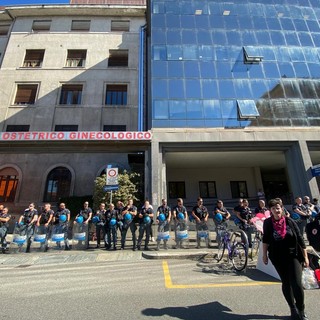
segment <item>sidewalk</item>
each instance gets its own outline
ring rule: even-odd
[[[33,265],[43,265],[72,264],[94,262],[121,261],[128,261],[146,259],[198,259],[204,256],[210,252],[216,251],[216,244],[212,238],[211,243],[211,248],[205,248],[204,242],[201,243],[202,249],[195,249],[196,244],[195,239],[195,233],[191,231],[190,233],[189,248],[185,249],[174,249],[175,243],[172,237],[168,242],[169,250],[164,250],[161,243],[160,251],[156,251],[156,242],[149,242],[149,251],[132,251],[132,241],[130,237],[126,244],[125,250],[119,250],[120,246],[118,244],[118,250],[106,250],[103,248],[95,249],[96,242],[90,242],[90,249],[81,251],[80,250],[60,251],[51,249],[47,252],[36,252],[36,250],[31,250],[31,253],[13,253],[9,252],[5,254],[0,254],[0,268],[5,266],[9,267],[25,267]],[[7,241],[11,242],[12,235],[7,235]]]

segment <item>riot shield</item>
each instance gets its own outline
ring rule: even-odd
[[[83,250],[87,249],[88,245],[88,239],[89,233],[88,224],[82,223],[84,222],[80,223],[76,222],[73,227],[72,247],[73,249],[78,250]]]
[[[16,223],[14,229],[12,238],[12,242],[10,244],[9,251],[12,253],[26,252],[27,240],[27,225],[26,225],[23,223]]]

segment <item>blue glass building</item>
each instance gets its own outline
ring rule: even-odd
[[[209,198],[225,197],[232,200],[237,194],[233,189],[231,177],[225,183],[230,190],[214,179],[222,174],[211,170],[216,167],[215,154],[221,168],[220,154],[234,151],[233,169],[245,150],[248,156],[257,160],[243,164],[247,168],[259,168],[252,179],[238,178],[246,182],[247,191],[244,196],[254,197],[257,189],[266,189],[269,196],[283,196],[303,194],[318,196],[319,190],[316,179],[311,176],[310,168],[320,162],[319,142],[320,104],[320,2],[316,0],[247,0],[227,1],[214,0],[194,1],[150,0],[148,14],[148,46],[150,59],[149,72],[149,101],[150,127],[153,131],[152,161],[154,174],[152,178],[154,191],[158,190],[163,196],[182,195],[171,191],[171,179],[185,181],[185,198],[190,200],[203,191],[199,180],[194,180],[199,189],[190,187],[190,199],[187,190],[188,180],[182,173],[175,175],[175,168],[181,168],[180,156],[183,151],[185,160],[194,158],[194,165],[184,166],[188,172],[198,164],[209,169],[212,175],[203,177],[208,182],[215,182],[215,190]],[[300,186],[295,185],[291,177],[301,171]],[[279,163],[273,152],[281,152]],[[280,182],[286,184],[285,190],[279,190]],[[271,193],[274,183],[279,194]],[[257,157],[253,152],[261,152],[261,158]],[[201,163],[203,158],[209,159],[206,163]],[[224,168],[228,172],[229,160]],[[270,158],[269,163],[265,163],[265,157]],[[244,192],[238,192],[239,197]]]

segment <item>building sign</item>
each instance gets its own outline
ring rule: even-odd
[[[150,141],[152,137],[151,132],[145,131],[123,131],[119,132],[97,131],[82,131],[78,132],[0,132],[0,141]]]

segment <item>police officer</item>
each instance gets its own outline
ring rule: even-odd
[[[116,250],[117,238],[117,223],[118,213],[113,203],[109,203],[109,208],[106,212],[105,215],[105,225],[107,241],[106,250],[112,249],[111,248],[113,244],[113,250]]]
[[[207,208],[203,205],[203,199],[199,197],[197,200],[197,205],[193,207],[192,212],[192,216],[195,220],[196,221],[197,239],[197,244],[196,248],[200,248],[200,240],[201,240],[198,234],[199,231],[207,231],[208,229],[207,223],[209,215]]]
[[[8,208],[3,206],[1,206],[0,215],[0,233],[1,249],[3,254],[7,253],[6,252],[7,246],[6,237],[9,226],[9,221],[11,217],[9,213],[8,212]]]
[[[89,206],[89,202],[85,201],[83,205],[83,209],[81,209],[79,213],[76,217],[75,220],[76,219],[80,216],[82,216],[84,221],[82,225],[81,226],[82,232],[86,231],[87,232],[86,239],[86,249],[90,248],[89,247],[89,234],[88,234],[90,230],[90,224],[92,216],[93,213],[91,208]],[[74,222],[74,224],[76,224],[76,220]]]
[[[144,233],[146,233],[144,250],[149,250],[148,246],[150,238],[151,226],[151,221],[154,215],[153,209],[149,202],[150,201],[145,201],[143,206],[138,216],[139,220],[139,232],[138,243],[137,247],[139,251],[141,248],[142,239],[144,235]]]
[[[166,199],[162,199],[162,205],[158,207],[156,215],[157,217],[157,223],[159,224],[158,228],[158,232],[168,232],[169,230],[169,224],[171,220],[171,208],[167,205],[167,201]],[[161,239],[157,238],[157,245],[156,250],[158,250],[160,249],[160,245]],[[164,249],[166,250],[168,249],[167,244],[168,239],[164,239]],[[162,214],[165,216],[165,220],[164,221],[160,221],[159,219],[159,215]]]
[[[185,230],[187,226],[187,215],[188,215],[186,207],[183,204],[183,200],[182,198],[178,198],[177,200],[177,204],[174,208],[172,212],[175,226],[175,235],[176,247],[174,248],[180,248],[182,244],[182,240],[177,238],[177,231],[178,229],[181,231]],[[184,217],[182,221],[179,221],[178,217],[179,213],[183,214]]]
[[[53,217],[54,231],[56,233],[64,233],[64,236],[65,250],[70,250],[70,246],[68,236],[68,230],[70,218],[70,210],[66,208],[66,207],[65,203],[60,203],[58,208]],[[68,218],[64,221],[60,220],[60,216],[64,215]],[[60,247],[60,243],[56,243],[59,245]]]
[[[96,224],[96,233],[97,243],[96,248],[100,248],[101,236],[101,232],[103,236],[103,239],[105,239],[105,216],[106,212],[105,203],[101,203],[99,207],[99,211],[98,209],[94,216],[95,217],[97,217],[98,221]],[[106,241],[105,243],[105,248],[106,246]]]
[[[129,198],[127,204],[123,209],[122,211],[123,223],[121,235],[121,250],[123,250],[125,245],[126,237],[128,229],[130,229],[132,235],[133,247],[133,251],[137,250],[136,249],[136,232],[137,226],[136,228],[135,222],[137,214],[137,208],[133,203],[133,199]],[[128,213],[130,218],[125,218],[128,217]]]
[[[118,228],[120,232],[120,234],[121,234],[123,226],[123,217],[122,212],[124,209],[124,205],[120,200],[118,201],[117,201],[116,205],[116,209],[118,213],[118,219],[117,217],[118,223]]]
[[[23,214],[20,217],[18,222],[20,226],[22,222],[23,222],[26,233],[27,245],[26,252],[28,253],[30,252],[31,240],[32,236],[34,232],[35,225],[38,219],[38,212],[35,208],[35,204],[34,203],[30,203],[27,209],[25,209]]]
[[[44,205],[44,209],[43,209],[38,217],[38,219],[36,225],[38,227],[38,231],[43,234],[46,234],[46,238],[44,243],[45,247],[45,251],[49,250],[48,249],[48,236],[50,232],[50,225],[53,220],[54,211],[51,208],[51,204],[47,203]]]

